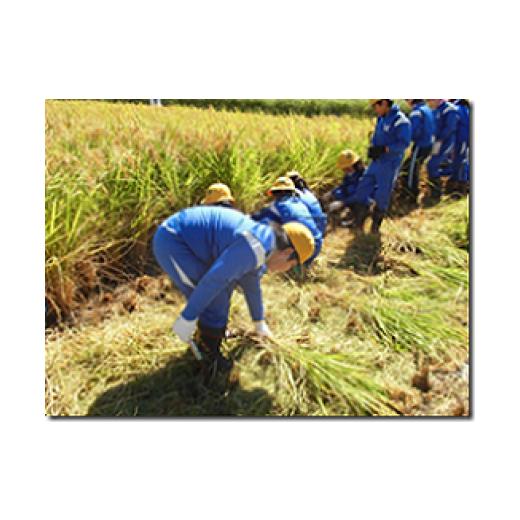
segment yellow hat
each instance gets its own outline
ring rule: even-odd
[[[369,99],[369,102],[370,106],[376,105],[375,104],[379,101],[381,100],[379,99]]]
[[[214,204],[220,202],[229,201],[234,202],[235,200],[232,195],[230,188],[226,184],[220,183],[216,183],[209,186],[206,192],[206,197],[202,200],[202,204]]]
[[[337,165],[338,168],[342,169],[342,170],[352,166],[360,160],[360,157],[353,151],[348,149],[341,152],[338,158]]]
[[[299,258],[300,265],[302,264],[311,257],[314,252],[315,244],[314,238],[309,229],[303,224],[296,222],[290,222],[282,225],[283,230],[285,231]]]
[[[268,196],[272,194],[272,192],[279,191],[295,191],[296,189],[293,181],[287,177],[279,177],[273,185],[267,192]]]

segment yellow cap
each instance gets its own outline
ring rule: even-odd
[[[272,192],[279,191],[295,191],[296,189],[293,181],[287,177],[279,177],[273,185],[267,192],[268,196],[272,194]]]
[[[206,197],[202,200],[202,204],[214,204],[219,202],[228,201],[234,202],[235,200],[232,195],[230,188],[226,184],[220,183],[216,183],[209,186],[206,192]]]
[[[359,156],[355,152],[348,149],[341,152],[338,158],[337,165],[338,168],[342,169],[342,170],[352,166],[360,160]]]
[[[303,224],[296,222],[290,222],[283,225],[282,226],[298,255],[300,264],[302,264],[311,257],[314,252],[315,246],[314,238],[310,230]]]

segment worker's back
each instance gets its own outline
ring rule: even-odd
[[[318,228],[323,236],[327,227],[327,216],[323,211],[320,203],[313,193],[307,187],[302,190],[298,190],[298,194],[301,201],[306,205]]]
[[[229,208],[217,206],[198,206],[187,208],[173,215],[164,221],[162,225],[173,234],[178,234],[182,236],[183,240],[198,258],[209,265],[219,257],[225,249],[246,232],[251,233],[262,245],[265,251],[271,251],[274,245],[274,236],[272,231],[268,226],[262,225],[240,212]]]
[[[276,222],[280,224],[284,224],[290,222],[298,222],[306,226],[311,232],[313,236],[315,244],[315,250],[313,256],[304,264],[309,265],[314,259],[320,253],[323,241],[323,234],[317,226],[309,210],[303,201],[297,195],[286,195],[275,200],[267,207],[252,215],[253,219],[263,223]]]

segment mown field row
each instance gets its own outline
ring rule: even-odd
[[[102,296],[79,326],[53,331],[46,340],[46,413],[50,415],[168,416],[233,415],[458,415],[468,414],[468,383],[460,374],[468,355],[468,212],[467,199],[416,212],[398,221],[384,221],[382,240],[370,235],[356,239],[348,230],[340,229],[327,237],[325,247],[310,275],[302,282],[290,276],[266,275],[262,283],[267,320],[276,337],[276,344],[257,342],[249,333],[253,328],[242,295],[233,295],[229,326],[232,336],[225,341],[224,352],[235,361],[237,372],[229,384],[202,385],[197,373],[197,365],[187,347],[171,331],[171,324],[184,305],[184,298],[163,278],[145,278],[126,288],[119,303],[102,304]]]

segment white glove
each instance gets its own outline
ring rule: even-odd
[[[340,201],[333,201],[329,206],[329,212],[335,212],[340,210],[344,207],[344,203]]]
[[[274,337],[271,331],[265,321],[266,320],[261,320],[263,321],[258,321],[254,322],[255,326],[255,330],[256,334],[262,337],[268,338],[271,339]]]
[[[181,340],[186,343],[189,343],[192,337],[196,327],[197,323],[197,319],[190,321],[184,319],[181,314],[177,319],[173,325],[172,329],[174,333],[178,335]]]
[[[435,141],[432,148],[432,155],[438,155],[440,151],[441,147],[441,142],[439,141]]]

